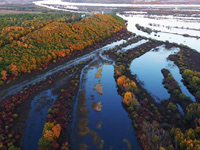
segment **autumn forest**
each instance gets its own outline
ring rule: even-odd
[[[0,150],[200,150],[200,72],[199,25],[200,21],[198,7],[192,5],[190,9],[183,6],[170,6],[165,8],[161,6],[135,6],[135,4],[120,4],[104,6],[104,4],[93,4],[79,5],[60,1],[58,4],[37,1],[33,4],[12,4],[8,2],[0,3]]]

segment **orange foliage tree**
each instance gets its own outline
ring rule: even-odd
[[[1,72],[2,77],[1,78],[2,80],[6,80],[7,78],[7,71],[4,70],[2,71]]]
[[[21,23],[21,26],[16,26],[6,27],[2,29],[2,33],[0,36],[0,43],[6,43],[5,41],[1,41],[1,37],[8,37],[6,46],[2,47],[0,52],[0,56],[3,56],[3,60],[0,61],[0,70],[4,70],[10,73],[17,75],[19,73],[29,73],[33,70],[47,64],[51,61],[56,61],[56,59],[59,59],[69,55],[77,51],[81,51],[85,48],[108,37],[126,27],[124,22],[119,21],[110,15],[95,14],[84,18],[79,21],[69,22],[66,21],[66,17],[61,18],[52,20],[39,21],[28,20]],[[5,72],[3,72],[4,76],[2,78],[4,81],[6,78]],[[77,16],[73,15],[71,18],[76,20]]]
[[[117,85],[125,91],[127,91],[136,92],[137,94],[138,90],[136,83],[125,76],[123,75],[121,76],[117,79]]]

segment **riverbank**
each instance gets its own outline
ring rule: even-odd
[[[65,71],[64,70],[57,73],[51,76],[49,76],[43,80],[36,83],[32,85],[30,85],[26,87],[21,91],[12,96],[7,98],[3,101],[1,103],[1,112],[2,118],[0,122],[2,126],[1,125],[1,130],[4,137],[3,142],[2,140],[2,145],[7,147],[6,144],[8,143],[12,143],[9,147],[13,146],[23,148],[24,142],[23,144],[24,138],[24,136],[27,122],[26,121],[29,116],[29,112],[31,108],[31,102],[33,101],[34,97],[46,90],[51,88],[54,87],[52,94],[57,95],[58,95],[58,99],[54,102],[57,103],[59,99],[59,95],[62,93],[62,89],[66,89],[68,87],[72,86],[77,89],[73,91],[72,96],[70,96],[70,104],[71,106],[67,109],[72,109],[73,107],[73,98],[76,94],[76,93],[78,86],[79,81],[78,79],[80,75],[82,68],[92,60],[92,59],[87,60],[89,61],[79,63],[78,65],[74,66],[72,66]],[[38,106],[42,108],[45,104]],[[38,111],[42,111],[39,108],[35,113]],[[68,121],[72,121],[70,117]],[[73,110],[68,110],[69,113]],[[64,138],[70,135],[64,135],[65,136]],[[74,80],[76,84],[72,83]],[[6,129],[7,130],[2,130],[2,129]]]
[[[5,27],[16,21],[6,22],[0,27],[2,31],[1,36],[2,40],[0,42],[2,47],[2,51],[0,53],[4,58],[0,58],[0,67],[1,73],[0,75],[1,79],[0,84],[3,85],[3,83],[13,79],[16,80],[16,78],[22,74],[26,73],[30,74],[35,71],[42,70],[49,65],[58,61],[64,61],[64,59],[69,59],[83,52],[88,47],[95,44],[99,44],[119,31],[123,32],[126,30],[125,21],[121,18],[114,15],[106,15],[98,14],[92,15],[82,18],[81,15],[74,15],[67,13],[53,13],[49,14],[42,14],[36,15],[27,14],[22,16],[18,15],[11,15],[13,17],[23,19],[27,17],[31,17],[32,18],[26,22],[32,23],[35,17],[37,21],[34,20],[33,27],[23,26],[24,22],[22,21],[17,22],[19,25],[9,27]],[[1,19],[8,18],[10,15],[1,16]],[[14,38],[13,32],[16,32],[18,36]],[[10,36],[6,36],[8,31]],[[51,18],[55,16],[55,20]],[[40,21],[43,23],[36,23]],[[16,62],[13,65],[12,62]]]
[[[179,53],[175,55],[172,55],[168,58],[173,61],[174,61],[175,64],[180,68],[180,72],[184,80],[184,83],[192,94],[195,96],[197,102],[200,102],[200,91],[199,84],[200,86],[199,80],[200,76],[199,75],[200,69],[199,65],[200,61],[200,53],[199,53],[196,51],[191,49],[186,46],[181,46],[181,49]]]
[[[163,100],[159,103],[157,103],[150,93],[143,87],[143,83],[139,81],[137,77],[131,74],[129,65],[131,61],[143,55],[153,49],[154,51],[158,50],[157,46],[164,45],[166,50],[170,50],[175,47],[180,48],[180,52],[178,54],[170,55],[169,58],[174,60],[175,64],[179,63],[180,59],[177,59],[177,55],[183,54],[185,59],[183,63],[194,68],[199,69],[198,65],[196,64],[199,60],[199,54],[193,50],[182,45],[174,44],[167,42],[163,42],[159,41],[149,40],[149,42],[132,49],[130,49],[124,52],[120,52],[120,49],[126,49],[121,46],[113,50],[106,51],[102,54],[106,55],[114,61],[116,62],[115,69],[115,76],[114,76],[118,86],[118,91],[122,98],[122,103],[124,107],[127,111],[133,122],[134,127],[139,140],[143,148],[146,149],[173,148],[173,144],[174,138],[171,134],[171,130],[174,128],[179,128],[184,131],[191,127],[188,122],[188,120],[184,116],[184,112],[188,111],[188,106],[193,103],[189,98],[182,93],[178,84],[173,77],[171,77],[168,70],[162,70],[164,78],[165,89],[166,88],[170,94],[170,98]],[[154,138],[156,135],[158,138],[156,142]],[[156,130],[154,133],[150,132],[156,128]],[[162,135],[158,132],[163,132],[164,135]],[[176,66],[181,67],[180,64]],[[166,139],[164,141],[160,139]],[[197,55],[194,54],[197,53]]]
[[[121,38],[127,39],[128,37],[132,35],[132,34],[125,29],[122,29],[122,30],[108,38],[107,38],[104,40],[96,43],[91,46],[90,46],[83,50],[78,52],[75,52],[69,56],[68,56],[65,58],[60,58],[55,62],[57,63],[50,62],[48,66],[46,66],[42,67],[42,70],[38,71],[34,71],[29,74],[27,73],[22,74],[19,76],[16,77],[18,78],[14,80],[10,80],[5,83],[1,86],[0,87],[0,91],[1,91],[10,87],[14,85],[16,85],[23,82],[24,81],[31,79],[33,79],[38,76],[44,74],[49,71],[61,65],[76,59],[80,57],[90,53],[97,49],[98,49],[108,44],[118,40]]]
[[[60,91],[62,94],[63,90],[61,89],[67,89],[71,85],[70,81],[78,81],[74,83],[76,90],[74,89],[72,96],[70,96],[70,107],[67,101],[67,107],[68,115],[72,116],[73,101],[72,97],[77,96],[76,95],[77,88],[79,84],[80,75],[82,68],[86,65],[93,59],[89,57],[87,61],[78,63],[71,66],[39,80],[32,84],[25,87],[19,92],[12,95],[0,102],[1,108],[1,115],[2,119],[0,121],[1,126],[0,130],[4,136],[4,139],[1,139],[3,149],[7,148],[7,143],[12,143],[8,146],[20,147],[23,148],[24,134],[26,127],[26,121],[28,117],[31,107],[31,103],[36,95],[37,95],[48,89],[55,87],[51,93],[59,97],[54,103],[59,103],[60,99],[62,101],[60,98]],[[127,39],[131,34],[125,30],[123,30],[108,38],[103,42],[99,42],[92,46],[87,48],[87,52],[86,50],[73,58],[69,58],[72,60],[81,56],[84,56],[89,53],[107,44],[118,40],[122,38]],[[19,77],[19,79],[15,81],[11,82],[6,86],[8,87],[29,79],[34,78],[42,73],[46,73],[47,71],[52,69],[68,61],[63,59],[58,62],[49,66],[46,70],[36,72],[32,74],[25,74]],[[58,140],[59,146],[61,148],[62,143],[68,139],[70,139],[70,135],[68,131],[68,126],[64,127],[67,124],[72,120],[70,116],[65,124],[61,123],[58,121],[56,122],[63,126],[63,129],[61,136]],[[53,118],[48,115],[47,120],[52,122],[54,117]],[[59,118],[59,113],[55,119],[55,120]],[[66,132],[68,134],[62,134]],[[39,146],[42,146],[41,142]]]

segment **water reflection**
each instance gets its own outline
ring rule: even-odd
[[[174,78],[178,83],[183,94],[184,93],[187,97],[188,95],[191,99],[191,100],[195,102],[196,101],[194,96],[190,93],[183,83],[182,81],[183,79],[180,73],[180,71],[178,67],[174,64],[175,63],[169,60],[168,61],[168,65],[166,67],[170,72]]]
[[[137,42],[127,46],[127,47],[122,48],[122,49],[117,51],[118,53],[121,52],[125,52],[129,50],[137,47],[148,42],[150,40],[146,40],[145,39],[141,40]]]
[[[141,149],[137,141],[136,135],[134,133],[134,129],[128,116],[128,113],[124,109],[121,103],[121,97],[122,96],[118,95],[115,81],[113,77],[114,73],[114,69],[112,65],[103,65],[102,71],[100,77],[99,74],[100,74],[98,70],[102,68],[100,67],[94,66],[89,69],[86,74],[86,79],[84,87],[85,91],[86,100],[84,108],[88,110],[87,119],[88,123],[87,128],[89,129],[86,135],[81,137],[80,141],[82,148],[88,147],[89,150],[100,149],[107,149],[107,150],[111,149],[118,150],[127,149],[130,145],[136,150]],[[101,84],[104,92],[101,94],[96,90],[94,88],[96,84]]]
[[[178,48],[171,48],[170,50],[166,50],[165,45],[163,45],[158,47],[152,49],[152,50],[138,58],[133,60],[131,63],[130,67],[131,73],[136,75],[138,80],[139,80],[143,83],[142,87],[143,86],[150,92],[157,102],[161,102],[159,101],[163,99],[167,99],[171,96],[170,95],[166,89],[164,87],[162,83],[163,78],[164,78],[161,72],[162,69],[165,68],[169,70],[175,79],[178,83],[183,93],[188,96],[194,101],[196,101],[194,97],[188,90],[184,85],[182,82],[182,77],[180,73],[179,68],[171,61],[167,59],[170,54],[175,54],[179,52],[181,50]]]
[[[57,96],[52,94],[52,89],[49,89],[49,90],[42,92],[34,97],[33,101],[31,103],[31,109],[29,113],[28,119],[26,121],[26,126],[23,145],[23,149],[26,150],[35,150],[38,148],[38,144],[39,140],[42,136],[42,132],[46,121],[46,117],[48,113],[48,109],[53,105],[57,97]]]
[[[196,30],[191,30],[186,28],[190,28],[199,29],[199,22],[187,22],[187,17],[184,17],[185,20],[183,21],[178,20],[173,18],[173,17],[170,19],[161,19],[160,16],[154,16],[154,18],[145,18],[145,15],[118,15],[120,16],[126,20],[128,21],[128,27],[127,25],[128,30],[139,35],[158,40],[164,41],[168,41],[172,43],[174,42],[179,44],[183,44],[188,46],[192,48],[192,49],[196,49],[199,53],[200,52],[199,41],[199,39],[192,37],[186,37],[182,36],[182,34],[187,34],[193,36],[198,36],[200,35],[200,31]],[[145,27],[149,27],[153,29],[162,31],[166,32],[170,32],[168,33],[164,33],[160,32],[156,33],[154,32],[151,34],[138,30],[137,29],[135,26],[136,24],[140,24],[140,25]],[[171,28],[170,30],[165,26],[176,26],[180,28]],[[158,26],[152,26],[149,24],[155,24]],[[177,34],[181,34],[181,35],[177,35]]]
[[[163,76],[161,72],[161,71],[167,64],[167,57],[172,53],[176,53],[180,50],[178,48],[176,49],[171,49],[171,51],[167,50],[166,50],[164,45],[158,47],[153,49],[149,52],[136,59],[135,59],[131,62],[130,69],[132,73],[132,74],[136,74],[138,79],[142,81],[144,84],[143,86],[148,90],[157,101],[158,102],[163,99],[168,99],[170,96],[165,88],[163,87],[162,82]]]
[[[177,105],[178,109],[181,115],[184,116],[184,112],[182,107],[178,104]]]

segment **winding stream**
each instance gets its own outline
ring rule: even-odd
[[[112,149],[117,150],[127,149],[129,144],[133,149],[137,150],[141,149],[137,140],[131,120],[128,115],[128,114],[124,109],[121,102],[121,97],[117,92],[116,83],[114,79],[114,62],[101,55],[102,51],[114,48],[114,47],[127,41],[123,40],[119,40],[119,41],[111,43],[90,53],[70,61],[32,79],[28,80],[4,90],[0,92],[1,97],[0,101],[7,97],[16,93],[23,89],[24,87],[42,80],[48,76],[65,69],[70,66],[75,65],[82,61],[88,60],[89,58],[94,57],[93,62],[96,62],[96,65],[88,65],[82,70],[81,81],[79,92],[85,89],[86,103],[86,108],[89,109],[88,118],[88,128],[100,139],[96,144],[94,141],[94,137],[87,135],[80,138],[76,135],[73,135],[73,142],[78,146],[77,144],[84,143],[89,146],[89,150],[94,150],[100,143],[103,147],[106,150]],[[138,80],[142,83],[145,88],[154,97],[157,102],[169,98],[169,94],[162,84],[163,75],[160,71],[164,68],[168,69],[179,84],[183,93],[188,96],[195,102],[195,99],[183,84],[181,75],[179,72],[179,68],[171,61],[167,60],[169,55],[179,52],[180,48],[172,48],[168,51],[164,45],[155,48],[131,62],[130,67],[132,74],[136,75]],[[27,125],[25,130],[24,145],[24,150],[33,150],[37,149],[38,140],[41,138],[46,116],[48,112],[48,108],[50,108],[56,100],[57,96],[52,94],[52,89],[56,87],[51,87],[51,89],[46,90],[35,96],[31,104],[31,108],[28,119],[26,121]],[[188,38],[178,35],[164,33],[160,33],[156,36],[152,34],[152,35],[139,31],[135,27],[135,23],[142,22],[151,23],[157,19],[149,20],[142,17],[120,15],[128,21],[128,30],[137,34],[140,35],[164,41],[176,42],[180,44],[185,44],[192,48],[197,49],[200,53],[199,40],[194,38]],[[119,50],[121,51],[126,51],[130,49],[146,43],[149,40],[142,40]],[[74,119],[72,124],[72,128],[77,126],[79,119],[77,114],[77,104],[74,105]],[[94,74],[102,67],[101,76],[97,78]],[[98,92],[98,89],[94,89],[97,84],[102,86],[102,91]],[[116,7],[128,7],[124,4],[112,4]],[[51,7],[46,5],[41,2],[37,2],[38,5],[47,7]],[[172,32],[181,32],[186,30],[177,29]],[[193,36],[200,31],[193,31],[192,34]],[[179,110],[183,113],[182,108],[178,105]],[[51,1],[51,3],[57,4],[60,2]],[[104,61],[111,62],[111,63],[105,65]],[[73,3],[70,3],[70,6],[77,6]],[[77,128],[75,134],[79,134]],[[96,103],[99,106],[96,108]],[[149,25],[145,24],[143,25],[147,26]],[[188,31],[184,33],[190,33]],[[53,7],[55,9],[59,9],[54,7]]]
[[[104,142],[106,149],[113,147],[113,149],[121,149],[127,147],[127,141],[130,142],[133,147],[140,149],[133,127],[127,113],[123,108],[121,102],[121,96],[117,94],[117,90],[115,81],[113,76],[114,74],[114,69],[112,65],[103,65],[102,78],[97,80],[94,76],[97,70],[97,67],[93,67],[87,70],[88,66],[87,66],[82,70],[81,81],[86,75],[87,80],[82,83],[79,90],[86,89],[87,104],[90,110],[89,117],[90,126],[91,130],[95,131],[98,135]],[[44,126],[46,120],[46,116],[49,108],[53,105],[57,96],[52,94],[50,89],[35,96],[31,104],[31,108],[28,119],[26,120],[27,124],[25,131],[24,146],[24,150],[33,150],[37,149],[38,142],[41,137]],[[110,44],[109,44],[91,53],[90,55],[88,54],[86,58],[89,58],[89,56],[97,56],[92,62],[96,62],[102,64],[101,61],[109,61],[109,59],[97,55],[105,50],[110,49],[125,42],[125,40],[121,40]],[[102,80],[102,85],[105,91],[103,95],[99,95],[96,90],[95,92],[93,89],[95,85],[100,80]],[[102,103],[103,107],[101,112],[95,112],[91,107],[91,103],[99,101],[103,102]],[[98,121],[102,121],[102,125],[101,130],[97,127]],[[96,97],[92,102],[89,98],[92,93]],[[59,71],[65,69],[63,65],[53,72]],[[72,122],[72,126],[76,126],[75,119],[73,124]],[[86,140],[90,146],[91,145],[91,141]],[[75,63],[79,63],[79,58],[78,61],[72,61]],[[97,145],[92,145],[95,146],[90,148],[93,149]],[[80,140],[75,138],[76,142]],[[85,141],[85,139],[81,139],[81,141]],[[86,70],[88,73],[84,74]],[[75,110],[77,105],[74,106]],[[68,67],[68,65],[65,66]],[[76,110],[73,111],[76,112]],[[76,116],[76,114],[73,115]]]

